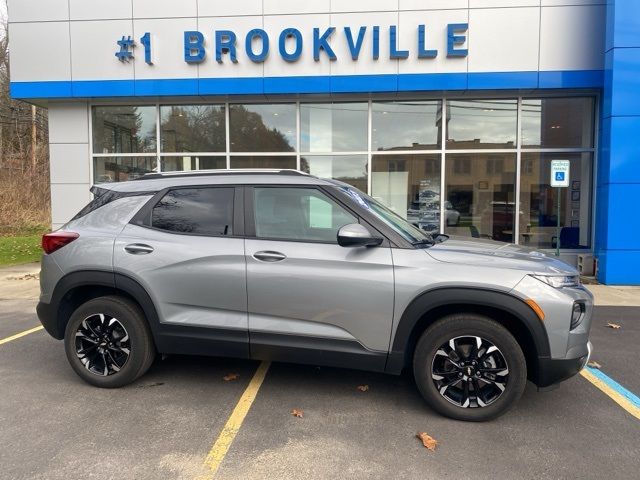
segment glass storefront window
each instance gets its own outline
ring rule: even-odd
[[[366,193],[368,186],[368,168],[367,155],[345,155],[343,156],[305,156],[301,158],[300,165],[300,169],[305,172],[323,178],[329,178],[338,180],[349,184]]]
[[[441,145],[442,109],[440,101],[400,101],[396,102],[372,102],[372,151],[413,149],[416,150],[428,150],[439,149]]]
[[[523,212],[520,227],[520,243],[535,248],[555,248],[558,240],[562,249],[584,249],[590,247],[591,231],[591,216],[592,168],[593,159],[591,153],[524,153],[521,160],[531,165],[531,172],[521,171],[520,207]],[[550,186],[550,165],[552,160],[570,160],[570,180],[568,188],[554,188]],[[560,195],[560,232],[559,239],[556,232],[558,195]]]
[[[231,104],[230,109],[230,150],[237,152],[285,152],[296,151],[296,104]]]
[[[430,233],[440,232],[440,206],[441,158],[439,154],[427,155],[413,154],[399,155],[374,155],[372,169],[372,197],[388,206],[393,211],[411,223]]]
[[[517,121],[517,100],[450,100],[446,102],[447,120],[446,149],[516,149]]]
[[[480,238],[486,238],[506,242],[512,242],[514,237],[516,163],[516,154],[479,152],[471,154],[448,154],[445,160],[446,168],[446,212],[445,233]],[[459,165],[469,165],[469,171],[458,172],[455,167]]]
[[[522,148],[593,148],[594,99],[589,97],[571,98],[522,99]]]
[[[93,158],[94,170],[93,174],[94,178],[94,183],[101,183],[127,181],[136,179],[147,173],[155,172],[156,166],[156,157],[143,157],[139,156],[131,157],[115,156],[113,157],[97,157]]]
[[[240,169],[291,169],[296,169],[296,156],[232,156],[230,160],[230,167]]]
[[[301,129],[301,152],[331,152],[368,151],[368,102],[359,103],[342,103],[326,104],[316,103],[300,105]]]
[[[225,117],[225,109],[223,105],[172,105],[160,107],[160,119],[161,151],[166,152],[224,152],[226,148]]]
[[[226,169],[226,156],[163,156],[161,159],[161,171],[187,171],[198,170],[221,169]]]
[[[103,154],[110,153],[156,153],[156,106],[95,106],[92,110],[92,123],[93,153]]]
[[[160,172],[225,169],[229,157],[231,168],[268,169],[300,169],[313,175],[340,180],[376,198],[412,224],[432,234],[442,229],[449,234],[486,238],[546,249],[591,249],[593,183],[595,98],[583,95],[568,97],[491,99],[408,99],[313,103],[237,103],[170,105],[92,106],[92,145],[95,182],[126,181],[156,170],[156,162],[160,161]],[[550,188],[549,166],[552,159],[571,161],[571,187],[560,191]],[[516,157],[520,155],[520,198],[515,199]],[[556,234],[558,194],[561,200],[560,235]]]

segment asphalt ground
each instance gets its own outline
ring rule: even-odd
[[[492,422],[479,424],[459,422],[440,417],[425,405],[409,376],[390,376],[352,370],[272,363],[251,407],[221,462],[214,478],[225,479],[289,479],[450,478],[455,479],[512,478],[638,478],[640,467],[640,422],[582,376],[575,376],[553,391],[540,393],[530,384],[520,402],[510,413]],[[147,374],[131,386],[115,390],[96,389],[82,382],[68,366],[62,345],[42,330],[0,345],[0,479],[182,479],[211,478],[211,471],[202,464],[227,423],[257,368],[258,362],[213,358],[173,356],[156,362]],[[636,394],[640,394],[640,375],[636,367],[640,340],[640,307],[597,307],[592,330],[593,358],[605,373]],[[0,288],[0,340],[38,325],[34,310],[37,281],[15,280],[24,283],[14,289]],[[424,430],[440,442],[435,452],[427,451],[414,435]],[[236,381],[223,381],[227,373],[240,374]],[[303,418],[291,416],[291,409],[303,410]],[[617,331],[605,326],[608,321],[622,325]],[[368,385],[368,391],[358,391],[358,385]]]

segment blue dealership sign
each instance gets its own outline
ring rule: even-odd
[[[351,59],[356,62],[364,53],[362,49],[366,35],[371,37],[372,48],[366,54],[375,60],[379,59],[381,43],[387,41],[390,60],[404,60],[410,57],[410,49],[400,49],[398,38],[398,26],[392,25],[385,28],[374,26],[361,26],[354,30],[350,27],[344,27],[339,33],[334,26],[325,29],[313,28],[311,47],[305,45],[302,32],[293,26],[285,28],[273,39],[261,28],[251,29],[244,37],[244,49],[249,60],[255,63],[261,63],[267,61],[272,44],[277,46],[278,55],[287,62],[297,62],[305,52],[310,50],[315,62],[319,62],[324,54],[331,61],[339,60],[331,43],[341,41],[347,44]],[[215,30],[212,36],[216,62],[223,64],[226,56],[231,63],[238,63],[238,37],[233,30]],[[190,64],[197,64],[205,61],[207,56],[205,34],[199,31],[185,31],[182,39],[184,46],[184,61]],[[446,34],[447,58],[462,58],[468,56],[468,49],[462,48],[467,41],[468,23],[447,24]],[[422,24],[417,27],[417,42],[414,46],[418,59],[436,59],[440,53],[437,49],[429,48],[428,33],[426,26]],[[132,51],[136,42],[130,37],[123,36],[117,41],[118,49],[115,54],[119,60],[125,62],[134,58]],[[144,49],[146,64],[153,64],[151,33],[147,32],[139,39]]]

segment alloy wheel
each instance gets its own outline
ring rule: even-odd
[[[451,339],[439,347],[433,358],[431,372],[432,380],[441,396],[454,405],[464,408],[479,408],[488,406],[498,400],[506,388],[509,377],[509,369],[505,358],[501,351],[493,344],[487,340],[478,336],[459,336]]]
[[[120,321],[106,314],[98,313],[85,318],[80,324],[75,334],[75,345],[77,357],[89,372],[101,376],[108,376],[119,372],[125,365],[129,359],[131,347],[129,335]]]

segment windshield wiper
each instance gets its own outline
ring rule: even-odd
[[[433,246],[436,242],[432,239],[425,239],[423,240],[415,241],[411,243],[413,247],[426,246]]]
[[[450,238],[449,235],[438,233],[433,237],[434,239],[434,243],[441,243],[449,239]]]

